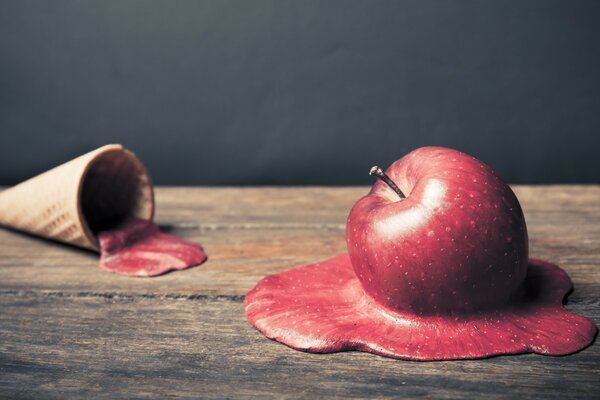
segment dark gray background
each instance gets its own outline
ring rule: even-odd
[[[375,162],[386,166],[412,149],[424,145],[443,145],[461,149],[489,163],[512,183],[599,182],[600,163],[600,1],[465,1],[245,0],[235,1],[133,0],[93,1],[38,0],[34,1],[0,1],[0,184],[11,184],[107,142],[121,142],[140,155],[158,184],[362,184],[370,181],[366,171]]]

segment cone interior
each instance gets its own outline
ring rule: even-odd
[[[117,225],[132,217],[151,220],[153,216],[153,197],[152,186],[148,175],[144,167],[134,154],[122,149],[118,149],[99,154],[89,165],[82,182],[80,194],[80,209],[85,225],[86,235],[97,243],[95,236],[97,232]]]

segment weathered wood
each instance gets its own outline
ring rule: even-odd
[[[93,253],[0,229],[0,290],[31,289],[54,291],[79,291],[161,293],[171,292],[243,295],[262,277],[298,265],[319,261],[345,251],[345,220],[354,201],[367,192],[367,188],[224,188],[158,188],[157,193],[157,221],[175,234],[201,242],[209,254],[209,261],[200,267],[151,279],[131,279],[107,273],[96,268],[97,256]],[[575,295],[587,290],[598,293],[598,279],[594,279],[594,269],[600,262],[600,186],[551,186],[547,187],[517,187],[516,191],[525,211],[531,240],[531,256],[556,262],[569,272],[577,287]]]
[[[599,398],[600,348],[595,344],[574,356],[556,357],[528,355],[459,362],[404,362],[356,352],[326,355],[300,353],[264,338],[244,320],[242,297],[262,276],[326,258],[345,251],[345,219],[352,204],[369,189],[362,188],[157,188],[158,222],[173,233],[203,243],[209,255],[209,261],[200,267],[151,279],[126,278],[98,270],[96,254],[0,229],[0,397],[52,398],[75,397],[274,397],[442,397]],[[529,229],[531,255],[558,263],[569,273],[576,287],[566,306],[600,323],[600,186],[519,186],[514,188],[523,206]]]
[[[450,362],[406,362],[355,352],[321,355],[298,352],[263,337],[246,322],[241,299],[189,299],[147,298],[136,296],[109,298],[86,295],[62,297],[58,295],[28,294],[0,297],[0,373],[0,393],[8,397],[44,398],[53,393],[56,397],[119,398],[149,397],[232,398],[248,397],[267,398],[377,397],[492,398],[598,398],[598,356],[597,346],[569,357],[547,357],[532,355],[495,357],[485,360]],[[598,318],[599,302],[595,301],[573,303],[573,310]]]

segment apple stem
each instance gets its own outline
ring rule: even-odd
[[[380,167],[376,165],[371,168],[369,172],[369,176],[374,176],[379,179],[386,183],[390,188],[394,190],[394,192],[398,194],[401,200],[407,197],[404,194],[400,189],[391,179]]]

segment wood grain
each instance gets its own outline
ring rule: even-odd
[[[0,347],[2,370],[0,390],[5,395],[38,398],[53,393],[62,397],[167,397],[171,396],[211,398],[233,397],[346,398],[374,397],[497,398],[507,397],[560,399],[597,397],[598,354],[592,349],[564,358],[527,355],[455,362],[409,362],[393,360],[358,352],[318,355],[298,352],[264,338],[245,321],[241,299],[167,299],[163,298],[36,295],[0,296]],[[573,304],[575,311],[598,317],[598,301]]]
[[[319,261],[345,251],[345,220],[354,201],[367,192],[368,188],[220,188],[158,188],[157,193],[157,222],[167,230],[180,236],[201,242],[209,254],[209,262],[200,267],[151,279],[131,279],[107,273],[96,268],[97,256],[93,253],[0,229],[0,290],[31,289],[54,291],[79,291],[161,293],[191,293],[243,295],[262,277],[298,265]],[[580,290],[596,290],[599,283],[590,276],[599,262],[600,236],[600,186],[552,186],[548,187],[515,187],[525,211],[530,235],[531,255],[557,263],[568,271]],[[23,251],[35,256],[23,257]]]
[[[0,229],[0,397],[51,398],[59,397],[140,398],[164,397],[213,398],[239,397],[292,398],[338,397],[343,398],[382,398],[415,397],[463,398],[472,396],[492,398],[599,398],[600,351],[596,344],[568,358],[531,355],[496,357],[484,360],[453,362],[404,362],[356,352],[322,355],[297,352],[264,338],[245,321],[242,304],[244,294],[263,276],[341,253],[345,250],[345,220],[350,207],[368,188],[157,188],[157,220],[165,230],[203,243],[210,260],[200,267],[151,279],[124,278],[98,270],[96,254]],[[526,215],[531,245],[531,255],[558,263],[569,273],[576,287],[566,306],[600,323],[600,186],[515,186]]]

